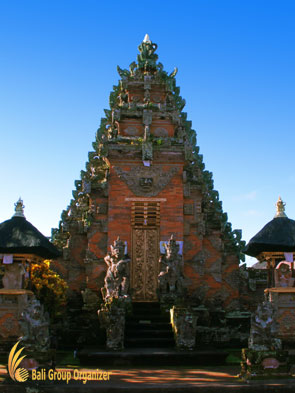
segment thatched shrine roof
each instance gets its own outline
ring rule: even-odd
[[[60,253],[56,247],[40,232],[31,223],[27,221],[23,214],[22,205],[21,212],[16,210],[16,214],[10,219],[5,221],[0,224],[0,253],[5,254],[33,254],[45,258],[54,258],[60,255]],[[16,205],[20,203],[19,200]]]
[[[248,255],[254,257],[258,256],[261,252],[295,252],[295,221],[289,218],[285,215],[283,206],[284,205],[280,198],[277,205],[277,213],[274,219],[267,223],[249,242],[246,246],[243,252]]]

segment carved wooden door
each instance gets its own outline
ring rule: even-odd
[[[131,272],[132,301],[157,301],[158,276],[159,272],[159,265],[158,261],[159,257],[159,239],[158,228],[150,229],[133,228],[132,233],[132,249]]]

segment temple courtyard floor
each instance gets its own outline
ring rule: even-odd
[[[207,393],[223,391],[224,392],[290,392],[295,390],[295,379],[287,380],[265,380],[245,382],[239,380],[238,375],[240,368],[239,366],[221,366],[201,368],[184,367],[142,368],[117,368],[97,371],[97,369],[81,368],[78,370],[74,368],[56,368],[56,380],[58,375],[70,375],[72,379],[68,381],[48,380],[44,381],[30,380],[30,382],[14,382],[7,376],[6,366],[0,365],[0,389],[1,393],[13,393],[24,392],[28,393],[67,392],[126,392],[130,391],[131,393],[140,392],[202,392]],[[82,378],[94,372],[98,380],[84,380],[75,378],[75,369],[77,378],[79,370],[79,374]],[[103,380],[99,380],[100,376]]]
[[[240,370],[238,351],[232,353],[225,359],[223,355],[229,351],[204,351],[178,352],[171,350],[156,351],[151,349],[114,352],[100,351],[88,349],[80,352],[80,359],[74,355],[73,351],[56,351],[56,368],[41,369],[41,371],[29,371],[29,379],[25,382],[17,382],[12,380],[7,371],[7,356],[0,356],[0,393],[32,393],[67,392],[71,393],[92,392],[108,393],[113,392],[128,392],[132,393],[143,392],[200,392],[204,393],[219,392],[267,392],[274,393],[295,391],[295,366],[291,369],[294,379],[259,380],[243,381],[238,377]],[[178,363],[168,366],[168,359]],[[146,357],[148,364],[143,364]]]

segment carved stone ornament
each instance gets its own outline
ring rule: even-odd
[[[49,317],[48,313],[44,312],[43,307],[37,299],[33,297],[28,303],[21,315],[20,326],[22,334],[20,338],[24,346],[25,344],[26,349],[35,352],[43,352],[48,350],[50,342],[49,329]]]
[[[115,167],[115,171],[119,178],[126,183],[129,189],[137,196],[141,196],[152,197],[157,195],[165,188],[172,178],[178,171],[177,167],[173,167],[165,173],[162,168],[158,166],[153,166],[151,167],[134,167],[129,171],[125,171],[118,167]],[[149,183],[152,183],[151,189],[147,190],[146,188],[142,186],[142,179],[149,179]]]
[[[278,325],[276,321],[275,315],[275,311],[273,305],[269,301],[265,301],[258,305],[256,312],[252,315],[250,335],[248,345],[249,349],[252,349],[258,351],[277,350],[281,349],[281,341],[278,337]]]

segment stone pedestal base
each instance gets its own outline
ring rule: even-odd
[[[124,342],[125,320],[125,309],[113,309],[111,310],[99,310],[98,315],[101,326],[106,329],[106,348],[109,350],[122,350],[124,347]]]
[[[32,291],[21,289],[0,289],[0,334],[1,348],[4,347],[7,342],[10,348],[12,343],[15,344],[16,340],[19,336],[21,332],[19,321],[22,313],[26,307],[30,298],[34,296]]]
[[[278,337],[284,342],[295,343],[295,333],[294,329],[295,321],[295,287],[280,287],[278,288],[269,288],[265,290],[265,292],[273,306],[275,310],[276,314],[276,321],[278,325]]]
[[[242,353],[241,372],[240,377],[245,380],[260,379],[291,378],[290,369],[290,365],[288,355],[288,351],[282,350],[276,350],[272,351],[262,350],[260,351],[246,348],[248,349],[242,349]]]
[[[171,322],[174,333],[175,340],[177,349],[184,350],[193,350],[195,346],[196,340],[196,336],[197,320],[198,318],[196,314],[187,308],[173,307],[170,311]]]

